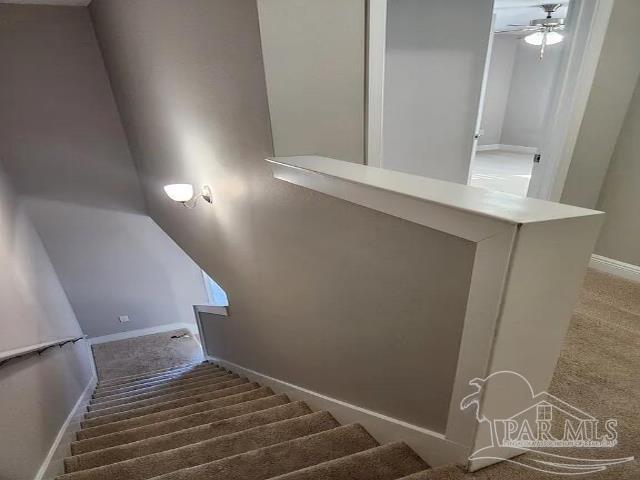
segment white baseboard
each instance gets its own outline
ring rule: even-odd
[[[89,401],[94,387],[97,381],[97,377],[94,374],[89,381],[73,407],[65,421],[62,425],[55,439],[37,473],[33,480],[42,480],[54,458],[54,456],[66,434],[73,419],[78,414],[80,409],[86,405]]]
[[[517,145],[497,144],[491,144],[489,145],[478,145],[475,151],[482,151],[497,150],[513,152],[518,153],[525,153],[534,154],[538,152],[538,148],[534,147],[521,146]]]
[[[97,337],[93,337],[88,339],[89,344],[92,345],[138,337],[158,333],[166,332],[184,328],[189,330],[193,334],[198,334],[197,326],[194,324],[184,322],[186,323],[176,323],[161,325],[153,327],[122,332]]]
[[[327,410],[341,423],[359,423],[382,444],[398,441],[403,441],[416,451],[430,466],[435,467],[454,463],[462,465],[466,462],[468,454],[463,446],[447,440],[442,434],[341,401],[260,373],[225,360],[207,355],[208,359],[265,386],[269,386],[277,393],[285,393],[293,400],[303,400],[314,410]]]
[[[589,263],[590,267],[596,270],[621,277],[631,281],[638,282],[640,283],[640,266],[638,266],[598,255],[592,255]]]
[[[482,151],[499,150],[500,148],[500,144],[489,144],[485,145],[479,145],[476,147],[476,151]]]

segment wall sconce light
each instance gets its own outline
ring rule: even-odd
[[[212,202],[212,196],[210,187],[208,185],[204,185],[201,190],[200,194],[194,196],[194,186],[191,184],[170,184],[163,187],[168,197],[188,208],[193,208],[197,205],[197,201],[201,198],[211,204]]]

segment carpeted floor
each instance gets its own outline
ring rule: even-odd
[[[640,480],[640,362],[640,284],[590,270],[586,277],[580,298],[575,310],[565,343],[565,348],[559,360],[550,390],[552,394],[600,419],[616,418],[618,422],[618,446],[610,450],[598,449],[564,449],[563,455],[587,458],[611,458],[635,456],[635,461],[610,468],[602,472],[574,477],[589,480]],[[472,474],[465,474],[455,466],[432,470],[419,478],[423,480],[550,480],[564,477],[534,471],[520,466],[503,463]]]
[[[103,381],[123,376],[141,374],[152,371],[164,369],[180,365],[199,362],[203,360],[201,346],[186,328],[177,330],[117,341],[93,345],[92,349],[99,381]]]

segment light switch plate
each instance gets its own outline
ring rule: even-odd
[[[130,316],[124,315],[118,317],[119,321],[122,323],[130,322],[131,321],[129,317]]]

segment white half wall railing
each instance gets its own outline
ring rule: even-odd
[[[277,388],[284,388],[292,396],[314,401],[317,406],[331,408],[346,420],[362,422],[381,441],[403,439],[433,466],[455,462],[473,471],[499,460],[468,460],[469,455],[480,447],[486,433],[485,424],[479,424],[473,411],[461,411],[460,402],[470,391],[469,382],[475,378],[484,379],[491,373],[505,370],[517,372],[527,378],[536,393],[548,389],[581,285],[603,218],[602,212],[517,196],[316,156],[268,158],[275,178],[409,221],[475,243],[475,252],[462,331],[459,342],[458,358],[445,432],[435,432],[342,402],[251,370],[226,362],[233,368]],[[478,417],[497,418],[504,412],[518,412],[523,400],[488,383],[479,398]],[[225,307],[215,307],[215,312],[194,307],[205,355],[225,363],[207,348],[206,322],[229,316]]]

